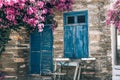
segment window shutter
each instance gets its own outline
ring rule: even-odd
[[[86,26],[82,25],[80,26],[76,26],[76,31],[75,44],[75,48],[76,46],[75,50],[76,58],[87,58],[88,56],[88,39],[87,35],[88,37],[87,30]]]
[[[48,72],[52,72],[53,70],[53,37],[52,28],[48,26],[45,26],[44,30],[42,34],[41,45],[41,68],[42,74],[47,74]]]
[[[41,74],[41,75],[49,73],[47,72],[52,72],[53,70],[53,37],[52,28],[49,26],[45,26],[43,32],[39,32],[35,31],[36,32],[31,33],[30,38],[31,42],[30,40],[30,70],[31,74]]]
[[[64,29],[64,56],[68,58],[74,58],[74,42],[75,34],[74,27],[70,26],[72,27],[68,26],[65,26]]]
[[[32,33],[31,32],[30,39],[30,73],[37,74],[39,74],[41,70],[40,67],[40,63],[41,61],[40,62],[41,54],[40,53],[41,49],[40,44],[41,44],[40,40],[41,42],[41,33],[40,33],[36,31]]]

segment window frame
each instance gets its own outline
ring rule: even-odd
[[[64,21],[63,23],[64,23],[64,30],[65,30],[65,27],[68,27],[71,26],[71,27],[75,27],[75,26],[87,26],[87,37],[88,39],[87,40],[88,40],[88,42],[86,46],[87,46],[88,50],[87,50],[88,52],[87,52],[88,54],[87,55],[88,55],[88,58],[90,56],[90,51],[89,51],[89,32],[88,29],[89,29],[88,22],[89,19],[88,18],[89,15],[88,15],[88,10],[82,10],[82,11],[72,11],[72,12],[66,12],[64,13],[64,16],[63,16],[64,20],[63,21]],[[69,17],[69,16],[74,16],[75,17],[75,23],[74,24],[67,24],[67,17]],[[77,18],[78,16],[83,15],[85,16],[85,23],[77,23]],[[64,32],[64,38],[65,38],[65,32]],[[65,50],[64,50],[64,56],[65,56]],[[65,42],[64,42],[64,47],[65,47]],[[75,33],[76,34],[76,33]],[[75,36],[76,36],[76,35]],[[64,39],[65,40],[65,39]]]

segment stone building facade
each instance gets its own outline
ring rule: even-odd
[[[88,18],[89,24],[88,22],[89,30],[89,53],[90,57],[95,57],[96,59],[96,76],[101,77],[98,79],[103,80],[111,80],[108,78],[112,78],[111,77],[112,72],[111,74],[112,67],[111,62],[112,62],[111,55],[111,36],[110,27],[106,26],[105,21],[106,12],[109,7],[110,1],[108,0],[88,0],[88,2],[85,2],[85,0],[75,0],[75,2],[73,6],[73,11],[89,10],[88,11],[88,16],[89,14]],[[54,47],[54,49],[55,47],[54,52],[56,58],[56,54],[61,54],[59,55],[64,56],[60,53],[63,53],[63,45],[64,47],[63,43],[64,39],[63,41],[63,34],[64,36],[63,31],[64,31],[63,24],[63,14],[57,13],[56,15],[60,14],[58,15],[60,16],[56,16],[56,20],[57,20],[59,26],[58,27],[54,33],[54,40],[55,38],[54,43],[55,44]],[[58,38],[59,35],[59,40]],[[96,78],[95,80],[97,80]]]
[[[111,79],[112,74],[112,70],[111,47],[111,36],[110,27],[106,26],[105,21],[106,12],[109,7],[110,3],[110,1],[108,0],[87,0],[87,3],[86,0],[75,0],[73,7],[73,11],[89,10],[88,11],[88,21],[89,30],[88,28],[89,36],[89,55],[90,57],[94,57],[96,58],[95,65],[95,69],[96,69],[95,73],[96,79],[93,80],[112,80]],[[21,30],[18,35],[18,33],[14,31],[12,31],[11,36],[10,36],[12,40],[9,43],[6,48],[6,49],[5,53],[4,51],[0,59],[1,60],[0,63],[1,71],[4,71],[7,75],[15,77],[23,76],[23,77],[28,75],[29,71],[29,33],[28,35],[25,29],[21,29]],[[54,46],[53,44],[54,52],[54,57],[62,57],[63,55],[64,41],[63,36],[64,36],[63,17],[63,13],[57,12],[56,10],[55,15],[55,19],[58,23],[58,27],[54,30]],[[21,80],[27,80],[25,79],[18,79]],[[15,80],[19,78],[17,78],[12,79]],[[86,80],[90,80],[88,79],[83,79]],[[94,79],[90,79],[92,80]]]

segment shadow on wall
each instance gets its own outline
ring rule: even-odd
[[[5,73],[2,71],[0,71],[0,80],[4,80],[5,76]]]
[[[117,57],[117,65],[120,65],[120,49],[117,50],[117,55],[119,55],[115,57]]]

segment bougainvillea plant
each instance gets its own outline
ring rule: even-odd
[[[2,47],[6,45],[7,41],[9,40],[9,36],[11,29],[16,30],[21,29],[19,28],[23,27],[27,28],[30,31],[35,31],[33,30],[38,29],[38,32],[42,32],[44,28],[44,24],[47,17],[49,16],[53,16],[54,14],[54,10],[63,11],[68,11],[72,10],[72,8],[73,0],[0,0],[0,54],[3,49]],[[51,20],[53,28],[54,26],[55,28],[55,23],[56,23],[53,18]]]
[[[114,24],[115,24],[115,25],[120,32],[120,0],[116,0],[114,4],[112,6],[113,8],[108,11],[107,16],[107,20],[106,21],[107,25],[112,24],[110,23]]]

